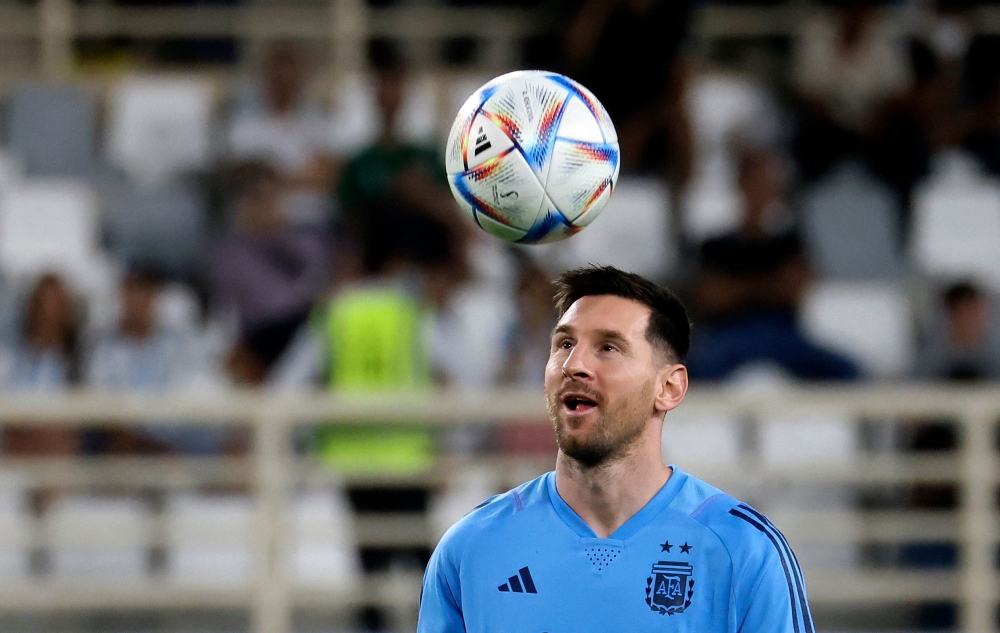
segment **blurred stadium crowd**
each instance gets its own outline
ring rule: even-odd
[[[186,77],[123,76],[102,97],[73,84],[25,84],[13,87],[4,103],[0,257],[3,267],[0,379],[7,390],[50,391],[79,387],[142,390],[223,390],[231,387],[381,389],[539,384],[552,318],[547,281],[562,268],[594,261],[616,263],[663,280],[682,293],[696,317],[690,369],[695,380],[995,379],[1000,373],[997,326],[990,299],[1000,279],[1000,39],[976,35],[964,8],[941,4],[914,30],[903,7],[851,0],[813,6],[785,51],[786,66],[771,68],[753,52],[700,54],[687,37],[696,6],[677,2],[585,0],[559,31],[524,47],[525,64],[562,70],[591,88],[607,106],[619,130],[623,157],[621,186],[601,223],[566,243],[534,248],[501,245],[461,217],[449,193],[440,155],[449,117],[485,76],[450,73],[434,85],[397,42],[377,39],[369,47],[369,74],[340,82],[330,101],[309,90],[319,71],[294,41],[270,44],[256,75],[218,98],[207,85]],[[240,439],[208,432],[86,433],[9,428],[1,446],[9,455],[147,451],[215,454],[240,447]]]
[[[331,95],[320,95],[321,71],[307,48],[292,40],[268,44],[255,75],[230,82],[223,94],[196,76],[124,74],[97,92],[85,82],[13,84],[4,97],[0,146],[0,386],[9,392],[52,393],[75,388],[187,393],[225,392],[234,388],[366,390],[540,386],[554,320],[549,282],[560,270],[592,262],[618,264],[662,281],[681,294],[694,316],[695,337],[688,365],[696,383],[784,384],[791,381],[984,381],[1000,379],[1000,317],[993,302],[1000,282],[1000,37],[978,34],[967,2],[875,4],[849,0],[807,5],[791,39],[736,47],[692,41],[697,5],[673,0],[586,0],[550,11],[568,18],[521,50],[522,65],[562,71],[589,87],[608,108],[620,135],[623,163],[619,188],[600,220],[566,243],[532,247],[502,244],[462,217],[449,191],[441,155],[451,118],[468,95],[495,72],[460,66],[430,74],[399,41],[372,41],[364,75],[339,78]],[[442,447],[425,431],[387,427],[375,434],[346,426],[324,427],[303,442],[323,462],[337,469],[422,469],[439,450],[551,454],[555,442],[543,425],[449,433]],[[6,425],[0,436],[0,455],[242,455],[249,446],[243,431],[161,426],[152,421],[141,430]],[[427,490],[351,491],[354,509],[427,509]],[[954,447],[953,427],[926,424],[905,435],[899,448],[922,450]],[[907,549],[902,562],[925,567],[955,565],[955,547],[947,545]],[[909,496],[914,507],[954,507],[956,491],[926,486]]]

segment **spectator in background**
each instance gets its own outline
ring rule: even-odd
[[[309,312],[326,287],[330,262],[330,250],[326,239],[314,231],[288,221],[281,206],[281,176],[266,163],[246,163],[234,173],[233,191],[235,216],[232,228],[213,249],[210,260],[212,277],[218,299],[235,307],[239,317],[241,340],[230,361],[230,369],[235,369],[242,382],[261,382],[307,317]]]
[[[964,113],[965,125],[962,146],[976,156],[987,170],[1000,177],[1000,42],[995,36],[978,38],[972,42],[965,60],[962,80],[963,86],[962,95],[967,107]]]
[[[438,381],[432,362],[434,354],[431,345],[436,316],[448,303],[453,293],[469,276],[469,264],[462,244],[446,226],[414,209],[399,205],[391,210],[372,211],[376,217],[394,216],[391,223],[379,225],[382,230],[369,233],[363,243],[362,265],[364,276],[341,287],[319,311],[322,323],[323,373],[332,389],[425,388]]]
[[[992,380],[1000,378],[1000,355],[990,335],[990,326],[992,307],[989,297],[978,287],[967,281],[950,286],[942,295],[941,300],[945,313],[945,326],[942,332],[932,338],[923,350],[920,367],[923,377],[959,381]]]
[[[338,165],[333,155],[328,116],[320,107],[307,101],[305,91],[307,68],[301,51],[292,43],[282,42],[273,45],[266,56],[264,84],[250,99],[236,108],[227,132],[229,160],[237,164],[249,161],[261,161],[271,166],[277,175],[283,209],[291,222],[313,225],[327,222],[330,218],[328,191],[334,184]]]
[[[617,128],[624,169],[668,175],[675,185],[683,185],[690,175],[692,163],[693,135],[684,99],[687,80],[682,48],[689,29],[694,2],[687,0],[585,0],[565,30],[564,54],[566,71],[590,89],[607,109]]]
[[[944,324],[929,339],[921,351],[918,376],[927,379],[967,382],[995,380],[1000,377],[1000,352],[990,331],[992,307],[988,295],[970,281],[952,284],[941,295],[940,299],[944,312]],[[953,451],[959,446],[959,431],[952,419],[929,419],[902,426],[901,445],[904,449],[923,455]],[[955,569],[959,559],[959,547],[953,542],[922,541],[900,544],[899,549],[899,564],[904,567]],[[951,483],[931,482],[917,482],[909,487],[909,507],[922,511],[955,511],[961,497],[959,487]],[[944,629],[955,625],[957,609],[953,603],[920,605],[916,619],[923,629]]]
[[[517,281],[517,318],[508,329],[505,342],[506,355],[500,380],[502,385],[513,387],[535,388],[543,378],[549,355],[552,332],[557,322],[553,299],[552,276],[535,262],[523,261]],[[545,424],[545,420],[506,423],[496,430],[494,443],[501,452],[511,454],[553,454],[558,450],[551,424]]]
[[[523,261],[517,280],[517,294],[516,298],[517,318],[507,331],[505,343],[506,356],[501,376],[501,384],[513,386],[536,386],[543,377],[548,358],[552,331],[556,324],[551,276],[534,261]]]
[[[339,199],[348,227],[359,233],[369,231],[371,207],[376,206],[385,211],[402,205],[450,226],[468,227],[466,222],[457,222],[458,216],[454,201],[448,189],[443,160],[435,149],[408,142],[397,136],[397,120],[403,105],[409,78],[409,73],[401,57],[390,47],[379,47],[373,51],[378,106],[381,118],[381,133],[377,142],[356,155],[344,168],[339,188]]]
[[[909,47],[909,59],[913,80],[909,88],[896,99],[890,101],[872,127],[871,163],[874,171],[896,191],[904,211],[904,224],[907,219],[913,189],[929,171],[931,157],[936,150],[956,142],[958,118],[958,97],[957,82],[932,47],[919,40],[913,40]]]
[[[794,80],[802,102],[799,123],[794,142],[794,152],[803,177],[808,180],[819,177],[846,156],[866,158],[876,122],[886,104],[905,90],[910,82],[910,69],[907,63],[905,43],[895,26],[873,0],[837,0],[832,11],[824,11],[805,22],[797,40],[794,63]]]
[[[14,391],[47,392],[59,391],[77,385],[79,378],[79,321],[72,296],[64,280],[56,273],[47,273],[37,281],[26,302],[21,338],[0,355],[0,378],[5,388]],[[79,434],[76,430],[51,426],[8,425],[3,428],[3,438],[0,446],[6,454],[48,456],[74,454],[80,449]]]
[[[737,232],[706,241],[701,248],[701,269],[694,287],[695,299],[703,320],[695,330],[687,365],[692,378],[716,380],[726,378],[746,365],[763,363],[773,365],[795,377],[805,379],[848,379],[857,377],[858,369],[848,360],[807,340],[798,329],[796,310],[810,279],[810,273],[799,237],[789,218],[785,197],[787,175],[781,157],[771,150],[749,150],[742,155],[739,168],[739,185],[744,201],[743,222]]]
[[[98,334],[90,351],[85,370],[85,380],[88,387],[113,391],[159,391],[189,387],[187,378],[196,374],[191,365],[190,342],[177,333],[165,330],[158,322],[157,305],[161,288],[159,279],[151,271],[133,270],[125,276],[120,289],[120,315],[115,329]],[[162,426],[151,423],[144,428],[131,433],[120,431],[94,433],[90,448],[93,452],[215,454],[221,452],[227,440],[225,431]]]
[[[414,394],[426,393],[434,381],[430,336],[436,313],[467,274],[467,263],[453,234],[436,221],[415,210],[400,207],[389,212],[397,218],[385,232],[363,243],[363,277],[344,285],[315,312],[313,332],[316,368],[328,388],[338,393],[389,392]],[[407,424],[345,424],[324,425],[317,430],[315,441],[316,455],[323,464],[340,471],[373,474],[385,473],[408,474],[421,472],[432,466],[438,447],[430,430]],[[427,512],[430,491],[422,485],[385,487],[376,485],[350,487],[348,493],[356,512]],[[431,554],[426,546],[361,549],[361,561],[366,571],[383,570],[392,565],[422,569]],[[364,614],[364,630],[386,630],[382,614],[372,611]]]

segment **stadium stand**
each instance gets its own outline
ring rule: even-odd
[[[537,391],[546,342],[546,287],[530,281],[586,262],[612,263],[658,278],[696,306],[695,333],[713,327],[701,309],[698,253],[707,239],[744,238],[748,191],[740,186],[741,161],[749,154],[780,159],[779,187],[753,237],[764,241],[798,230],[802,293],[780,303],[790,311],[781,331],[842,355],[862,369],[859,381],[824,386],[789,379],[788,371],[750,359],[712,385],[696,384],[691,401],[669,416],[663,457],[759,504],[781,526],[800,554],[822,630],[901,630],[941,626],[978,633],[997,630],[996,387],[980,385],[908,385],[910,380],[995,380],[1000,289],[1000,186],[996,179],[997,7],[909,2],[837,9],[816,3],[702,3],[685,33],[671,31],[670,72],[660,72],[676,125],[651,143],[664,157],[623,166],[618,189],[603,218],[566,244],[532,250],[485,241],[440,202],[449,200],[439,168],[414,178],[423,157],[394,165],[397,154],[349,175],[378,185],[372,202],[392,214],[405,207],[455,226],[459,254],[437,269],[404,264],[392,277],[421,310],[427,393],[354,399],[310,392],[331,384],[313,338],[324,307],[348,298],[362,277],[365,249],[392,241],[360,234],[337,194],[343,167],[365,149],[413,149],[436,167],[451,118],[473,88],[519,66],[563,68],[558,48],[571,17],[533,6],[348,1],[195,3],[73,2],[0,3],[0,631],[413,630],[422,555],[454,520],[492,494],[551,467],[552,436]],[[153,274],[158,283],[153,331],[177,334],[185,353],[174,363],[178,381],[140,393],[77,393],[105,335],[121,328],[125,273]],[[419,471],[336,473],[318,463],[314,427],[393,421],[422,424]],[[206,265],[216,247],[232,237],[278,280],[268,291],[304,282],[288,313],[273,317],[273,294],[247,292],[237,313]],[[208,452],[134,440],[177,416],[217,440]],[[393,87],[381,82],[375,41],[393,40],[405,72]],[[270,51],[302,48],[292,81],[267,67]],[[392,239],[401,250],[421,251],[418,220]],[[382,489],[389,507],[363,509],[352,491]],[[963,309],[946,298],[963,283],[983,291]],[[872,24],[862,37],[836,49],[843,25]],[[226,263],[258,292],[265,284],[233,256]],[[446,62],[443,54],[465,38],[471,62]],[[134,612],[165,613],[157,626],[132,626]],[[235,64],[205,37],[238,43]],[[387,98],[399,97],[392,130],[382,130]],[[922,544],[945,560],[897,553]],[[287,230],[297,236],[283,251],[269,239]],[[283,222],[246,227],[277,209]],[[102,353],[120,368],[125,345]],[[286,107],[276,107],[274,82],[284,83]],[[38,285],[62,289],[34,303]],[[193,65],[168,54],[190,46]],[[239,612],[234,624],[203,615]]]

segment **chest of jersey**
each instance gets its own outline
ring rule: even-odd
[[[523,539],[507,547],[503,541],[466,564],[462,571],[462,601],[467,633],[606,633],[624,631],[632,633],[674,632],[721,633],[735,630],[730,605],[732,566],[724,546],[704,530],[650,526],[626,542],[610,539],[582,538],[561,529],[549,534],[539,534],[533,547],[525,548]]]

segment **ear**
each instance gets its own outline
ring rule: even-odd
[[[687,369],[683,364],[671,364],[663,367],[657,374],[656,395],[654,402],[654,406],[657,412],[665,413],[677,407],[683,400],[689,385]]]

